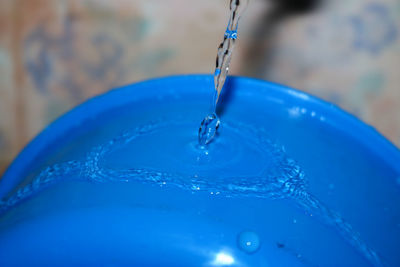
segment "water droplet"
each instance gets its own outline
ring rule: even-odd
[[[239,249],[249,254],[255,253],[259,248],[260,246],[260,241],[259,237],[255,232],[251,231],[242,231],[238,236],[237,242],[238,244]]]
[[[212,141],[216,133],[220,123],[218,116],[214,113],[206,116],[201,123],[201,125],[199,129],[198,138],[199,144],[202,146],[206,145]]]

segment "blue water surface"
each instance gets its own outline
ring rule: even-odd
[[[299,92],[264,82],[238,78],[229,79],[218,112],[222,121],[216,137],[207,147],[199,147],[197,140],[198,125],[207,109],[209,91],[212,87],[211,76],[183,76],[152,81],[126,87],[90,101],[53,124],[26,149],[10,168],[0,183],[0,266],[20,265],[175,266],[399,266],[400,260],[397,250],[400,245],[400,190],[399,151],[374,131],[336,108]]]

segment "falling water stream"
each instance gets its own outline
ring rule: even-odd
[[[230,16],[223,40],[219,46],[216,59],[216,65],[214,75],[214,86],[209,113],[203,120],[199,128],[198,137],[199,144],[202,146],[206,145],[212,141],[218,129],[220,122],[218,115],[216,113],[216,107],[223,87],[228,74],[232,55],[238,35],[238,31],[239,21],[248,4],[248,0],[230,0]]]

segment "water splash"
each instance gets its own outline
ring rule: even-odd
[[[216,113],[213,113],[206,116],[201,123],[200,127],[199,128],[198,138],[199,140],[198,141],[200,145],[205,145],[211,142],[212,140],[215,136],[219,127],[220,123],[220,121]]]
[[[228,74],[233,51],[235,46],[236,40],[238,36],[237,32],[240,18],[247,6],[249,0],[230,0],[230,16],[223,40],[218,48],[214,76],[214,87],[211,105],[210,106],[210,112],[203,120],[200,125],[198,139],[200,145],[206,145],[212,141],[218,128],[220,121],[216,113],[216,107],[221,92]]]
[[[336,212],[328,208],[307,190],[306,176],[296,162],[288,156],[282,147],[268,139],[264,130],[237,122],[226,122],[223,128],[242,133],[245,132],[249,139],[256,141],[263,154],[267,154],[272,161],[265,164],[269,166],[260,175],[243,177],[233,176],[212,176],[212,172],[208,175],[189,176],[188,174],[175,173],[148,168],[130,168],[126,169],[114,168],[105,164],[110,154],[130,144],[139,137],[160,131],[160,129],[164,131],[166,126],[171,125],[182,128],[179,121],[169,122],[162,121],[152,123],[127,131],[100,145],[92,148],[85,158],[80,161],[75,160],[54,164],[46,168],[29,184],[19,189],[14,193],[0,201],[0,215],[22,201],[42,190],[60,181],[77,180],[99,183],[106,183],[110,182],[123,183],[133,182],[154,185],[170,186],[193,192],[219,192],[220,196],[231,197],[290,199],[299,207],[308,213],[312,213],[316,219],[335,228],[342,237],[362,254],[373,266],[383,266],[378,254],[366,244],[355,230]]]

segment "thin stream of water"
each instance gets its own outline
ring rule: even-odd
[[[214,88],[209,113],[203,120],[199,128],[198,137],[199,144],[202,146],[206,145],[212,141],[218,129],[220,122],[218,115],[216,113],[216,107],[223,87],[226,79],[229,72],[229,68],[233,52],[238,35],[238,29],[239,21],[248,4],[248,0],[230,0],[230,16],[223,40],[218,48],[215,71],[214,74]]]

